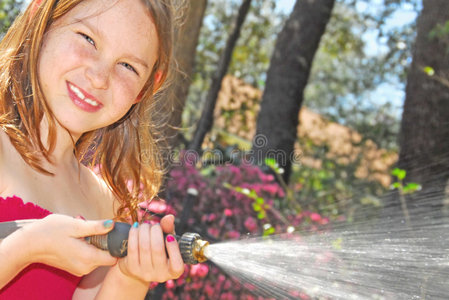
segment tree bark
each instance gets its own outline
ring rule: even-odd
[[[277,162],[284,170],[283,177],[287,182],[290,174],[294,146],[297,136],[297,128],[299,120],[299,113],[303,100],[303,93],[308,80],[314,56],[318,48],[320,40],[325,31],[326,26],[329,21],[334,4],[334,0],[297,0],[292,12],[277,39],[267,75],[266,86],[262,97],[261,108],[258,117],[256,135],[253,141],[253,158],[257,164],[263,164],[266,157],[275,158]]]
[[[240,6],[233,30],[227,41],[225,48],[220,58],[217,70],[212,79],[211,86],[206,97],[205,104],[193,138],[189,145],[189,149],[200,153],[202,144],[206,135],[211,130],[213,123],[213,115],[219,91],[221,90],[222,81],[228,70],[234,48],[240,35],[241,29],[249,10],[251,4],[251,0],[244,0]]]
[[[179,144],[179,131],[182,121],[182,114],[188,94],[194,67],[197,47],[201,27],[207,5],[207,0],[197,0],[189,2],[185,13],[184,22],[177,36],[178,37],[175,44],[174,55],[177,65],[177,71],[174,76],[172,85],[168,91],[169,97],[173,100],[169,109],[169,115],[168,124],[163,135],[170,149],[172,149]]]
[[[409,209],[429,212],[441,209],[445,186],[449,176],[449,85],[447,84],[449,76],[449,38],[448,34],[432,37],[431,32],[435,30],[439,24],[443,25],[449,21],[449,0],[423,0],[423,9],[417,23],[417,35],[411,68],[407,77],[406,95],[399,139],[400,151],[398,166],[407,171],[405,181],[418,183],[422,185],[422,190],[412,195],[408,200]],[[434,69],[434,75],[430,76],[423,70],[426,66]]]

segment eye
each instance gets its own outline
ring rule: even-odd
[[[127,63],[123,62],[121,63],[119,63],[127,69],[133,72],[138,75],[139,75],[139,74],[133,66]]]
[[[84,38],[87,42],[91,44],[95,47],[96,47],[95,41],[89,36],[81,32],[77,33]]]

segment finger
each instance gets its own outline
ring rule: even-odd
[[[76,231],[76,237],[83,237],[95,235],[100,235],[105,234],[112,230],[114,226],[114,221],[112,220],[104,220],[86,221],[78,219],[74,219],[75,223]]]
[[[140,266],[146,270],[150,270],[153,269],[152,260],[151,250],[150,231],[150,225],[146,223],[142,223],[139,229],[139,252]]]
[[[83,245],[83,248],[79,248],[81,253],[83,253],[83,257],[86,261],[86,263],[91,264],[97,267],[100,266],[110,266],[114,265],[117,261],[117,259],[118,258],[112,257],[108,251],[101,250],[90,245]]]
[[[166,267],[167,258],[165,250],[165,247],[163,233],[160,225],[156,224],[151,227],[151,232],[150,236],[151,242],[151,249],[152,261],[154,269],[157,269],[161,270]]]
[[[171,235],[167,235],[165,242],[166,247],[169,259],[169,273],[174,277],[172,278],[176,278],[182,275],[184,271],[184,263],[181,256],[178,243],[176,239]]]
[[[174,216],[170,214],[165,216],[161,219],[160,224],[164,233],[174,233],[174,222],[175,218]]]
[[[128,242],[128,246],[127,259],[128,257],[130,267],[134,268],[138,268],[140,263],[139,256],[139,233],[138,224],[136,221],[131,228],[129,232]]]

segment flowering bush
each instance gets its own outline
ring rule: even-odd
[[[285,192],[275,179],[274,175],[264,173],[257,167],[247,164],[239,165],[210,166],[200,169],[196,168],[192,163],[184,163],[171,170],[165,193],[167,201],[154,200],[149,204],[141,205],[148,210],[158,214],[173,213],[179,218],[184,207],[188,189],[195,188],[198,192],[186,222],[186,228],[177,228],[178,231],[192,231],[200,233],[204,238],[212,241],[227,240],[234,240],[251,235],[257,236],[275,234],[304,230],[318,230],[328,224],[329,220],[317,213],[298,209],[284,213],[281,208],[285,200]],[[226,275],[211,263],[207,262],[185,267],[185,273],[177,280],[166,282],[162,299],[266,299],[259,296],[254,296],[251,291],[255,289],[252,285],[237,280]],[[298,299],[309,299],[306,294],[300,293]]]

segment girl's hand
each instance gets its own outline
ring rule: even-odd
[[[87,236],[105,234],[113,228],[113,223],[111,220],[103,221],[85,221],[81,219],[63,215],[53,214],[26,226],[17,232],[18,238],[20,234],[25,241],[27,249],[25,260],[27,264],[34,263],[43,263],[64,270],[77,276],[81,276],[89,273],[99,266],[110,266],[116,263],[117,259],[113,257],[106,251],[101,250],[87,243],[83,238]]]
[[[147,284],[152,281],[161,282],[177,278],[183,274],[184,269],[184,265],[176,239],[172,235],[168,235],[164,242],[163,233],[172,233],[174,230],[174,217],[171,215],[163,217],[160,224],[152,225],[145,223],[138,225],[135,223],[129,232],[128,247],[128,255],[118,261],[118,266],[123,274],[127,276],[138,280]]]

